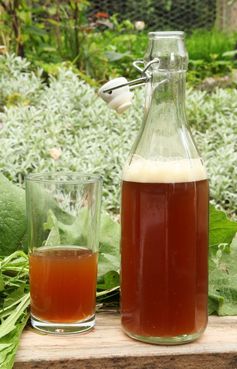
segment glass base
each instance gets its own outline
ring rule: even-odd
[[[157,336],[144,336],[135,334],[127,331],[123,329],[126,334],[130,337],[136,340],[148,343],[160,345],[177,345],[189,343],[193,341],[198,339],[202,334],[204,330],[191,334],[186,334],[174,336],[161,337]]]
[[[61,335],[65,335],[83,333],[90,330],[94,327],[95,323],[95,315],[94,315],[83,321],[80,321],[72,323],[55,323],[47,321],[44,321],[31,315],[31,325],[36,329],[40,331],[48,334]]]

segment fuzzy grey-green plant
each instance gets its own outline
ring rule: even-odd
[[[40,96],[37,94],[41,91],[42,83],[41,78],[42,71],[38,69],[38,72],[34,73],[29,70],[30,64],[26,59],[23,59],[12,54],[6,56],[2,56],[0,60],[0,104],[9,106],[16,103],[27,104],[34,102]]]
[[[192,125],[194,129],[195,137],[196,142],[205,161],[208,171],[210,182],[210,194],[214,201],[219,207],[227,210],[231,213],[236,216],[237,211],[237,89],[228,90],[220,89],[211,95],[203,92],[193,91],[188,95],[188,113],[189,121]]]
[[[79,79],[73,71],[65,69],[59,69],[57,77],[50,76],[49,86],[41,82],[40,72],[34,73],[29,71],[29,65],[26,61],[12,56],[0,57],[0,75],[1,100],[4,105],[3,110],[0,114],[0,135],[1,139],[0,152],[0,168],[7,177],[22,185],[26,174],[33,171],[66,170],[101,173],[104,180],[103,193],[104,205],[109,211],[117,212],[119,208],[120,178],[121,169],[132,145],[142,120],[143,100],[143,91],[137,91],[134,98],[134,105],[128,112],[120,116],[108,108],[91,87]],[[204,92],[189,90],[187,104],[188,117],[199,148],[207,164],[210,181],[211,196],[213,201],[234,214],[237,207],[236,185],[237,181],[237,149],[236,145],[237,131],[237,90],[218,90],[210,95]]]

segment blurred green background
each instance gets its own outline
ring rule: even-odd
[[[185,30],[187,34],[187,45],[190,61],[189,82],[195,84],[206,77],[215,76],[230,76],[237,63],[236,57],[237,33],[234,32],[237,26],[234,21],[237,16],[237,7],[233,1],[215,1],[180,0],[176,1],[168,0],[157,1],[151,0],[119,0],[115,2],[110,0],[96,0],[89,2],[85,0],[73,0],[69,1],[61,0],[46,1],[40,0],[0,0],[0,7],[1,12],[0,35],[1,52],[12,52],[31,61],[33,66],[40,66],[48,73],[54,73],[57,66],[63,62],[67,62],[77,69],[79,74],[93,85],[106,80],[112,76],[122,75],[133,78],[135,73],[131,66],[132,61],[143,57],[147,42],[147,31],[152,30]]]

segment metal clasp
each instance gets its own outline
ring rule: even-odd
[[[144,66],[144,62],[142,61],[135,61],[134,60],[133,65],[142,75],[143,76],[139,78],[116,86],[103,90],[103,93],[110,93],[114,90],[118,89],[122,87],[128,86],[132,88],[136,87],[137,86],[141,86],[148,82],[150,80],[151,76],[151,75],[148,70],[151,65],[156,63],[159,64],[160,62],[158,58],[156,58],[147,63],[147,64],[144,69],[140,68],[139,64],[143,64]]]

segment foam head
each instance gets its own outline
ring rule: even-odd
[[[162,160],[148,160],[143,158],[139,156],[134,155],[134,156],[130,164],[125,166],[122,176],[122,179],[125,181],[147,183],[180,183],[197,181],[207,179],[207,174],[204,166],[200,158],[190,159],[178,159],[170,160],[172,159]]]

